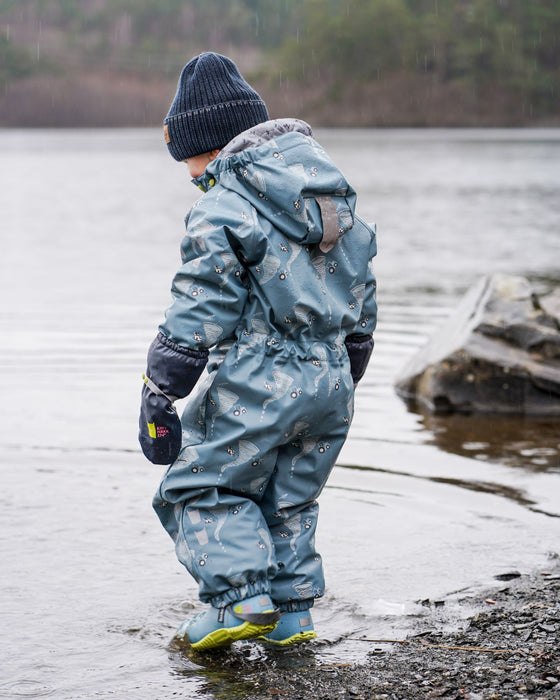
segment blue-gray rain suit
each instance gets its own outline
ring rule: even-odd
[[[182,244],[182,265],[172,283],[173,300],[152,351],[152,365],[165,366],[166,351],[186,354],[202,367],[209,361],[182,414],[182,451],[166,472],[153,502],[156,512],[175,543],[178,558],[198,582],[200,599],[217,607],[266,591],[283,610],[303,610],[325,591],[321,560],[313,545],[318,513],[317,500],[347,435],[353,414],[354,380],[362,375],[370,355],[376,319],[375,282],[371,263],[376,251],[375,232],[354,215],[355,192],[312,136],[308,125],[298,120],[278,120],[262,123],[233,139],[195,182],[205,191],[186,218],[187,233]],[[351,374],[352,339],[368,348],[356,362],[362,366]]]

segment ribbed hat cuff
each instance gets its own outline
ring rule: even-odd
[[[168,116],[163,122],[167,127],[168,149],[174,160],[181,161],[217,149],[221,149],[232,139],[240,133],[260,123],[269,120],[268,111],[263,100],[246,100],[242,99],[203,107],[199,109]]]

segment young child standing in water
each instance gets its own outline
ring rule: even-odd
[[[163,129],[172,158],[186,162],[194,182],[204,193],[187,215],[181,266],[172,283],[173,300],[149,350],[142,397],[139,438],[145,456],[156,464],[169,464],[153,502],[156,513],[175,542],[177,557],[198,582],[200,599],[211,607],[184,622],[177,633],[197,649],[208,649],[255,636],[281,645],[316,637],[309,608],[324,592],[323,566],[314,544],[319,495],[345,440],[353,415],[354,387],[363,375],[372,350],[376,317],[375,284],[371,263],[376,251],[375,233],[354,214],[356,193],[316,141],[307,123],[294,119],[270,120],[265,104],[227,57],[205,52],[185,65]],[[173,407],[174,400],[190,395],[181,420]]]

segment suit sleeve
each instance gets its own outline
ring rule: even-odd
[[[166,312],[165,320],[159,328],[160,332],[173,343],[189,350],[200,351],[208,350],[217,343],[233,335],[240,320],[248,294],[244,282],[244,269],[231,246],[232,234],[226,224],[215,225],[199,210],[195,209],[187,223],[187,233],[182,244],[182,265],[174,277],[171,291],[173,300]]]
[[[367,227],[370,231],[371,237],[365,281],[364,296],[359,320],[353,332],[346,337],[345,344],[349,356],[352,376],[355,386],[361,380],[367,368],[374,346],[373,334],[377,321],[376,280],[373,267],[373,260],[377,252],[375,227]]]
[[[247,291],[243,283],[243,269],[230,244],[234,239],[226,225],[214,225],[199,206],[187,221],[187,232],[182,245],[182,264],[172,283],[172,304],[167,310],[165,319],[149,350],[142,392],[139,425],[139,442],[146,457],[155,464],[170,464],[178,457],[182,443],[182,427],[173,403],[191,392],[207,364],[209,349],[222,340],[232,336],[239,322],[247,297]]]

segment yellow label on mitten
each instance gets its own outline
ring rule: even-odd
[[[154,439],[157,437],[155,424],[153,423],[149,423],[147,424],[148,428],[149,436]]]

